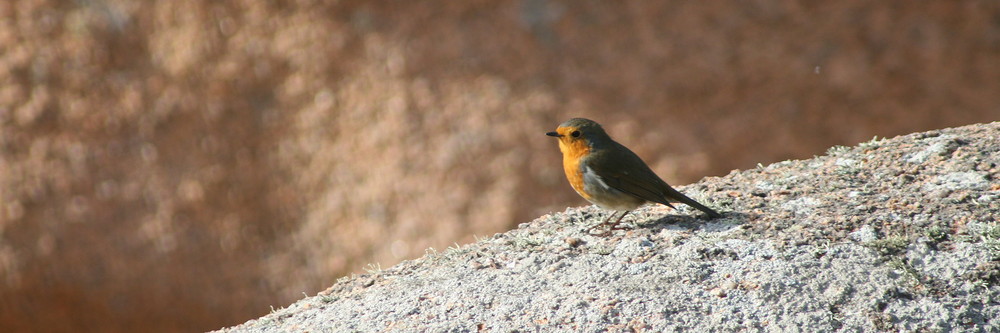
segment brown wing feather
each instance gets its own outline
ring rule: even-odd
[[[606,149],[600,154],[592,154],[592,158],[599,159],[606,159],[606,161],[595,161],[589,164],[592,170],[605,181],[607,185],[620,191],[626,192],[648,201],[659,203],[674,208],[671,202],[680,202],[700,210],[713,217],[720,217],[720,214],[675,190],[653,172],[637,155],[627,148],[615,142],[617,149]],[[606,166],[617,166],[612,169]]]

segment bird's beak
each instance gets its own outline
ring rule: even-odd
[[[556,132],[549,132],[545,134],[548,136],[556,137],[560,137],[564,136]]]

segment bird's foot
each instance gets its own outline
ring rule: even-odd
[[[587,233],[593,236],[602,237],[607,237],[611,235],[612,234],[612,230],[602,230],[605,225],[606,227],[606,225],[602,223],[597,225],[593,226],[588,229],[587,228]]]
[[[634,228],[632,227],[620,224],[608,224],[602,223],[592,227],[588,229],[588,234],[595,236],[602,237],[607,237],[612,235],[613,231],[618,230],[631,230]],[[599,231],[596,234],[595,231]]]
[[[616,225],[610,225],[610,230],[632,230],[635,228],[634,227],[626,225],[618,224],[614,224]]]

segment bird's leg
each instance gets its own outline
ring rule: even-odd
[[[616,215],[617,211],[610,211],[609,215],[607,217],[602,223],[595,225],[588,229],[588,233],[594,234],[593,233],[593,231],[601,228],[607,225],[608,225],[612,218]],[[600,236],[607,236],[611,234],[609,229],[608,231],[602,232],[593,235]]]
[[[605,221],[589,229],[590,232],[594,230],[606,226],[610,227],[608,231],[596,234],[595,235],[601,236],[605,236],[610,235],[612,230],[620,230],[624,228],[619,228],[619,222],[631,211],[624,211],[618,218],[614,223],[609,223],[616,214],[617,213],[614,211],[605,219]]]
[[[609,223],[614,216],[616,215],[617,211],[611,211],[611,212],[604,221],[600,224],[598,225],[609,225]],[[619,219],[620,221],[620,218]]]
[[[620,228],[619,225],[624,216],[628,214],[631,211],[624,211],[619,217],[613,224],[610,224],[611,230],[619,230],[624,228]]]

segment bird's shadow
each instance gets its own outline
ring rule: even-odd
[[[572,212],[569,216],[571,221],[582,222],[583,232],[594,236],[611,236],[615,231],[626,230],[644,230],[651,233],[656,233],[666,230],[678,232],[686,231],[691,232],[695,231],[710,232],[725,232],[748,224],[752,218],[750,214],[738,212],[726,212],[717,218],[711,218],[704,214],[689,215],[681,213],[663,214],[646,211],[632,212],[621,221],[621,228],[610,229],[599,222],[609,219],[609,214],[620,214],[619,212],[602,210],[595,208],[586,208]]]
[[[750,215],[745,213],[735,212],[724,212],[721,217],[715,218],[711,218],[704,214],[694,215],[681,215],[670,214],[662,216],[653,220],[638,220],[631,223],[637,231],[639,229],[644,229],[656,234],[664,229],[674,231],[692,231],[715,232],[725,232],[734,228],[738,228],[748,223],[750,219]]]

